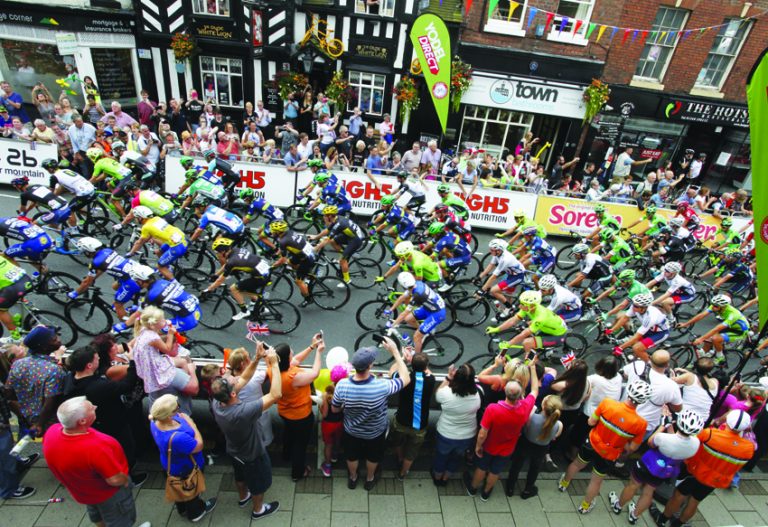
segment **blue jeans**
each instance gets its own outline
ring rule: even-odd
[[[18,488],[19,484],[17,468],[17,458],[11,455],[10,452],[14,445],[13,439],[10,430],[2,430],[0,433],[0,498],[8,498]]]
[[[446,438],[439,433],[437,433],[436,451],[433,460],[433,471],[437,474],[441,474],[446,472],[453,473],[457,472],[460,465],[460,461],[463,457],[465,452],[468,448],[472,448],[475,439],[471,438],[456,440]]]

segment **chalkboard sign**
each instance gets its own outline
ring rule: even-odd
[[[132,101],[136,99],[136,86],[131,58],[131,50],[125,49],[91,48],[91,54],[96,75],[96,83],[99,88],[101,98],[105,101],[119,100]]]
[[[275,86],[270,85],[272,84],[266,84],[266,97],[264,101],[266,108],[272,112],[282,115],[283,108],[281,99],[279,93],[279,89]]]

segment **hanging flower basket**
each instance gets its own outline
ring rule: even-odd
[[[399,103],[398,114],[401,121],[405,121],[413,110],[418,107],[420,101],[416,84],[414,78],[409,76],[405,76],[393,87],[393,93]]]
[[[451,108],[454,113],[459,111],[462,95],[468,90],[472,83],[472,66],[462,61],[459,56],[454,56],[451,67],[451,75],[450,96]]]
[[[281,99],[286,100],[289,94],[300,92],[309,83],[308,76],[299,73],[287,71],[281,71],[276,73],[273,83],[278,89]]]
[[[339,70],[334,73],[330,82],[324,91],[325,95],[331,100],[334,101],[337,111],[342,111],[346,108],[348,103],[356,100],[357,96],[357,92],[350,85],[344,76],[343,72]]]
[[[583,123],[590,122],[602,109],[609,99],[611,91],[608,84],[598,79],[593,79],[590,85],[584,90],[583,99],[586,105],[585,115],[584,113]]]
[[[198,52],[196,42],[193,36],[187,33],[175,33],[171,39],[170,46],[174,53],[176,61],[183,61],[194,56]]]

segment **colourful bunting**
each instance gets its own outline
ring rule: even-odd
[[[652,42],[653,40],[655,44],[656,40],[655,40],[658,33],[658,31],[657,30],[653,30],[650,37]]]
[[[646,40],[649,33],[649,31],[647,30],[643,30],[641,34],[641,38],[640,43],[643,44],[644,44]]]
[[[632,33],[632,43],[634,43],[635,42],[638,35],[639,34],[639,30],[635,29]]]
[[[609,43],[611,43],[619,29],[618,27],[613,27],[612,30],[609,40]]]
[[[466,3],[465,16],[468,16],[473,2],[473,0],[466,0]]]
[[[574,35],[578,33],[579,29],[581,28],[583,24],[583,20],[576,20],[573,33]]]
[[[550,25],[554,17],[555,13],[551,12],[547,12],[546,20],[545,25],[545,29],[544,34],[548,33]]]
[[[520,3],[515,1],[511,1],[508,13],[507,20],[509,22],[514,13],[518,7],[519,7]]]
[[[624,33],[621,43],[624,44],[629,36],[631,31],[633,31],[630,29],[626,29],[625,28]]]
[[[599,42],[602,36],[607,28],[607,26],[603,25],[601,25],[599,30],[598,32],[598,36],[596,40],[596,42]]]
[[[488,9],[488,19],[491,19],[492,17],[493,12],[496,8],[499,2],[499,0],[489,0]]]
[[[538,11],[538,9],[534,7],[529,8],[529,15],[527,21],[526,27],[526,31],[527,31],[531,24]]]
[[[681,41],[684,41],[690,35],[692,31],[690,30],[686,30],[683,34],[681,38]]]
[[[667,31],[662,31],[657,42],[657,43],[660,41],[665,41],[667,35]]]
[[[559,26],[559,33],[560,35],[565,28],[569,20],[569,17],[565,16],[563,16],[561,20],[561,22]]]
[[[590,23],[587,30],[585,37],[587,39],[589,39],[594,30],[597,25],[596,23]]]
[[[701,28],[699,31],[699,33],[696,38],[700,38],[709,28]]]
[[[673,31],[668,34],[666,43],[669,39],[671,37],[673,43],[676,38],[677,34],[677,32]]]

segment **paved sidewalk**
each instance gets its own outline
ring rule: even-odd
[[[248,509],[239,509],[230,467],[223,463],[206,468],[207,491],[205,497],[218,496],[219,502],[215,511],[198,524],[202,526],[317,527],[434,527],[495,527],[534,526],[538,527],[627,526],[626,515],[616,516],[607,510],[608,492],[624,487],[620,480],[607,480],[603,487],[599,504],[589,515],[581,516],[575,512],[587,483],[586,478],[574,480],[567,494],[556,490],[556,474],[542,474],[538,482],[539,496],[525,501],[517,497],[507,498],[498,485],[488,502],[467,496],[460,481],[455,478],[447,488],[435,488],[427,473],[412,474],[402,483],[386,472],[374,490],[369,493],[360,486],[354,491],[347,490],[343,468],[336,470],[336,477],[330,479],[314,476],[297,483],[291,481],[287,469],[276,467],[273,486],[267,494],[267,500],[280,500],[280,512],[268,519],[251,522]],[[28,500],[0,502],[0,526],[17,527],[63,527],[90,526],[83,506],[76,504],[52,476],[42,460],[24,477],[23,484],[37,487],[37,494]],[[750,527],[768,525],[768,482],[753,478],[765,478],[765,474],[749,474],[738,490],[719,490],[703,502],[692,524],[696,527],[741,525]],[[147,463],[144,468],[152,470],[149,480],[137,493],[138,522],[151,520],[153,527],[193,525],[171,510],[172,506],[164,501],[164,474]],[[48,498],[65,497],[62,503],[46,504]],[[645,515],[638,524],[651,526]]]

